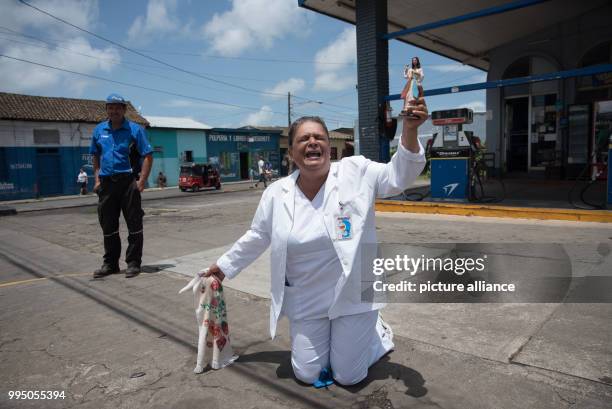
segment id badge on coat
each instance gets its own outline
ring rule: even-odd
[[[336,240],[349,240],[353,237],[352,225],[350,216],[345,215],[336,218],[335,228],[336,236]]]

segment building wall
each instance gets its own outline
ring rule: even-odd
[[[185,151],[193,151],[193,162],[207,162],[206,145],[206,135],[204,130],[177,130],[177,146],[179,157],[180,159]]]
[[[489,53],[490,65],[487,81],[501,80],[505,70],[515,61],[526,56],[540,57],[547,62],[550,68],[554,67],[558,70],[567,70],[577,68],[584,54],[594,47],[604,42],[612,39],[612,27],[609,16],[612,15],[612,4],[566,22],[561,23],[542,31],[524,38],[519,39],[493,50]],[[576,95],[576,79],[571,78],[561,81],[553,81],[521,86],[522,88],[490,89],[486,91],[487,105],[487,110],[492,113],[492,117],[487,123],[487,149],[496,153],[496,167],[500,167],[501,145],[501,139],[504,132],[504,95],[523,93],[540,94],[557,92],[558,98],[563,105],[560,112],[562,117],[567,115],[567,106],[574,103]],[[561,128],[560,138],[567,139],[567,129]]]
[[[330,148],[336,148],[337,152],[337,158],[335,159],[339,160],[342,159],[342,154],[345,149],[346,143],[345,145],[345,140],[339,139],[331,139],[330,142]]]
[[[148,186],[157,186],[156,180],[160,171],[165,174],[167,181],[167,186],[176,186],[178,183],[178,176],[179,170],[178,160],[177,135],[176,130],[161,128],[151,128],[147,130],[147,135],[150,143],[153,148],[153,163],[151,172],[148,181]]]
[[[193,162],[207,162],[206,145],[206,135],[204,130],[186,130],[162,128],[150,128],[147,132],[152,146],[154,150],[153,157],[153,166],[148,181],[149,186],[153,187],[157,186],[157,177],[160,171],[165,174],[167,181],[167,186],[177,186],[180,170],[180,166],[185,156],[185,151],[192,151],[192,156]]]
[[[84,167],[89,176],[89,189],[93,188],[93,170],[91,158],[88,152],[91,141],[91,135],[96,124],[81,123],[20,121],[0,120],[0,200],[12,200],[33,198],[51,191],[50,195],[62,195],[77,194],[79,190],[76,180],[80,168]],[[34,129],[49,130],[57,130],[59,134],[59,143],[47,144],[37,144],[34,140]]]

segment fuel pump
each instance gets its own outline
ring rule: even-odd
[[[449,110],[435,111],[431,114],[433,125],[442,127],[442,131],[434,134],[429,149],[429,153],[431,169],[431,196],[433,200],[456,201],[476,200],[475,185],[478,169],[476,161],[476,154],[480,148],[478,138],[474,137],[473,132],[463,130],[463,124],[473,123],[473,110],[465,108]]]

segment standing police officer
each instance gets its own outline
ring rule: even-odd
[[[143,245],[143,211],[141,205],[141,195],[152,166],[152,149],[147,139],[144,129],[137,124],[126,119],[127,101],[118,94],[110,94],[106,101],[106,110],[109,120],[98,124],[94,130],[90,149],[93,159],[95,182],[94,190],[98,195],[98,215],[104,238],[104,254],[102,267],[94,272],[95,279],[119,272],[119,260],[121,253],[121,242],[119,234],[119,216],[122,211],[129,231],[126,259],[127,266],[126,277],[130,278],[140,274]],[[135,149],[143,159],[139,180],[130,162],[130,152]]]

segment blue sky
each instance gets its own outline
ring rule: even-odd
[[[352,25],[297,7],[297,0],[218,0],[214,1],[178,0],[83,1],[69,0],[25,0],[30,4],[110,40],[196,74],[191,75],[144,58],[53,19],[15,0],[2,0],[0,16],[0,52],[4,55],[147,88],[165,91],[173,95],[107,82],[0,57],[0,91],[37,95],[103,99],[111,92],[118,92],[127,98],[145,115],[190,117],[216,127],[236,127],[246,125],[287,125],[287,92],[292,92],[292,119],[304,114],[322,115],[330,128],[352,127],[357,117],[355,30]],[[390,94],[399,93],[403,86],[402,67],[415,55],[419,56],[425,71],[424,88],[434,88],[485,81],[486,73],[403,43],[390,41]],[[431,97],[428,101],[430,110],[468,106],[480,111],[485,107],[485,91]],[[401,107],[398,100],[392,105],[396,114]]]

